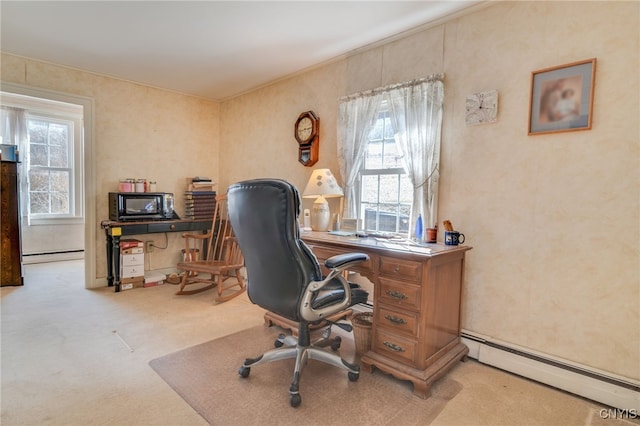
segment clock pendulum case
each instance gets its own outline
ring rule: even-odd
[[[318,161],[319,145],[319,117],[312,111],[306,111],[299,115],[294,127],[294,135],[299,145],[298,152],[298,161],[305,166],[309,167],[313,165]]]

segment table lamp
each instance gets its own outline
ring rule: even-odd
[[[313,231],[327,231],[329,226],[330,216],[330,212],[328,203],[325,198],[338,197],[343,196],[343,192],[329,169],[316,169],[313,172],[303,192],[303,198],[310,198],[317,197],[313,205],[311,216],[311,226]]]

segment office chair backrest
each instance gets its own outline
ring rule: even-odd
[[[310,281],[323,279],[317,259],[300,238],[299,233],[298,217],[300,209],[300,199],[297,189],[287,181],[276,179],[255,179],[236,183],[230,186],[227,192],[229,219],[244,256],[247,273],[247,293],[252,302],[270,311],[295,321],[301,321],[299,310],[300,300],[306,286]]]

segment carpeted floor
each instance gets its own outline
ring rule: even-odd
[[[24,287],[0,287],[1,360],[0,401],[0,425],[5,426],[134,425],[139,426],[243,425],[250,424],[272,425],[293,424],[314,425],[367,424],[453,426],[638,426],[640,421],[603,417],[607,407],[491,367],[472,360],[458,364],[432,387],[433,396],[426,401],[413,396],[411,385],[380,373],[362,373],[358,382],[350,383],[344,372],[310,361],[301,380],[302,406],[296,409],[290,408],[288,392],[293,366],[291,360],[254,367],[248,379],[241,379],[236,373],[244,358],[253,357],[271,348],[278,328],[264,328],[264,311],[249,301],[246,293],[225,303],[214,303],[215,290],[188,296],[175,296],[176,287],[168,285],[115,293],[112,288],[84,290],[84,262],[74,261],[26,266]],[[341,353],[349,360],[349,347],[345,338]],[[160,375],[148,366],[150,361]]]
[[[281,330],[277,327],[258,326],[152,360],[150,365],[180,396],[211,424],[265,424],[348,425],[429,424],[461,389],[462,385],[446,376],[432,387],[432,395],[427,401],[413,396],[411,383],[398,380],[377,371],[373,373],[362,372],[358,381],[350,383],[346,372],[313,360],[309,361],[303,372],[300,384],[301,406],[295,409],[290,406],[288,389],[292,378],[294,360],[284,360],[253,367],[248,379],[241,378],[237,372],[245,357],[254,357],[273,347],[274,340]],[[344,338],[340,353],[348,360],[352,360],[354,351],[352,339]]]

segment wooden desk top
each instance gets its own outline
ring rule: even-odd
[[[300,233],[302,240],[309,244],[325,244],[336,246],[348,247],[354,251],[374,251],[386,254],[390,254],[394,253],[403,256],[431,256],[458,251],[466,251],[471,249],[471,246],[463,245],[452,246],[441,243],[424,243],[418,244],[409,240],[403,239],[392,239],[373,237],[369,237],[343,236],[331,234],[329,232],[305,231]]]

